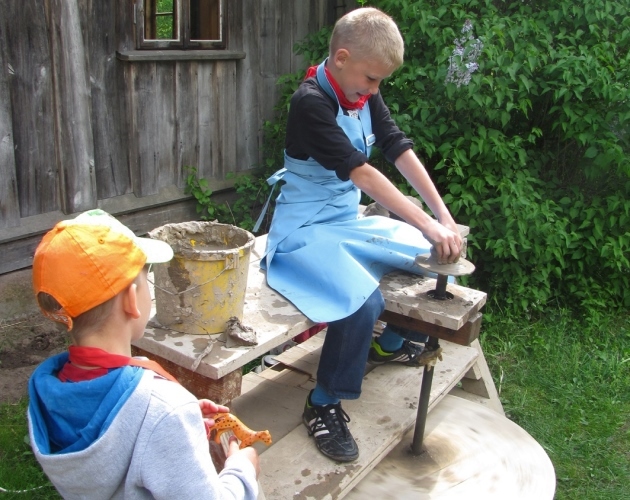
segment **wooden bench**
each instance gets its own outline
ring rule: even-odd
[[[350,427],[362,450],[358,462],[344,465],[336,464],[317,452],[301,423],[302,408],[308,391],[314,386],[321,348],[325,331],[277,356],[279,364],[258,374],[250,373],[243,379],[242,366],[313,326],[292,304],[267,286],[264,272],[260,270],[259,263],[265,248],[266,236],[257,237],[251,256],[247,289],[242,322],[256,331],[259,344],[253,347],[229,348],[215,334],[211,337],[179,333],[154,325],[147,328],[144,338],[134,342],[134,354],[147,356],[161,363],[198,397],[205,397],[227,405],[251,428],[271,431],[275,443],[268,449],[257,443],[264,472],[261,482],[267,499],[291,496],[341,498],[379,463],[417,421],[418,407],[425,403],[424,416],[449,392],[480,402],[503,415],[503,411],[478,340],[486,293],[453,284],[447,286],[453,300],[436,301],[428,297],[427,292],[435,288],[436,280],[402,272],[393,272],[382,278],[380,288],[386,301],[382,321],[426,332],[434,342],[439,339],[444,350],[444,358],[430,374],[430,384],[423,369],[388,365],[380,366],[366,374],[363,386],[363,396],[358,400],[345,402],[344,406],[353,419]],[[211,343],[212,349],[193,372],[192,366]],[[428,386],[423,389],[425,402],[420,393],[421,385]],[[464,237],[468,228],[459,227]]]
[[[228,348],[219,335],[208,336],[187,334],[160,327],[152,318],[143,337],[133,343],[132,354],[146,356],[159,362],[196,396],[208,398],[223,404],[228,404],[241,393],[242,375],[243,366],[289,340],[314,325],[285,298],[267,286],[264,272],[258,266],[265,249],[266,239],[265,235],[257,238],[251,254],[247,288],[242,323],[256,330],[258,345],[251,347]],[[416,327],[430,334],[464,345],[470,344],[479,334],[481,316],[478,311],[485,303],[485,293],[450,284],[449,289],[456,297],[452,300],[437,304],[426,297],[425,291],[432,289],[436,281],[397,271],[385,276],[380,285],[385,299],[386,311],[382,318],[393,323]],[[191,369],[199,357],[211,344],[213,349],[201,360],[196,370]],[[461,226],[462,235],[467,234],[467,227]],[[482,372],[478,368],[473,377]]]
[[[247,288],[242,323],[253,327],[257,333],[258,345],[251,347],[228,348],[218,335],[206,336],[186,334],[163,328],[151,321],[143,338],[133,343],[133,355],[144,355],[159,362],[196,396],[209,398],[225,405],[241,394],[242,367],[311,327],[313,323],[283,297],[266,285],[265,274],[258,266],[266,245],[266,235],[257,238],[251,254]],[[436,281],[402,272],[394,272],[384,277],[381,283],[386,309],[382,319],[391,323],[418,329],[432,336],[463,345],[474,345],[480,352],[480,347],[475,342],[480,332],[481,316],[479,311],[485,303],[486,293],[450,284],[449,289],[454,295],[454,300],[438,302],[429,299],[425,292],[434,288]],[[486,398],[491,398],[493,385],[489,385],[486,361],[481,359],[481,366],[477,366],[467,375],[471,381],[466,388]],[[192,367],[211,342],[213,347],[193,372]],[[460,226],[460,233],[465,236],[468,230],[465,226]]]

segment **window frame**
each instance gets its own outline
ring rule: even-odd
[[[145,0],[136,0],[134,7],[134,22],[136,29],[136,45],[139,50],[227,50],[227,10],[229,2],[225,0],[219,0],[219,24],[220,40],[197,40],[191,39],[190,12],[190,0],[174,0],[174,15],[177,21],[176,28],[179,35],[177,39],[145,39],[146,16],[151,14],[145,12]]]

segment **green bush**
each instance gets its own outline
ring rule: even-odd
[[[399,126],[411,139],[457,221],[470,226],[469,255],[478,268],[467,284],[488,291],[491,302],[514,312],[539,312],[551,303],[595,310],[630,306],[630,167],[628,121],[630,117],[629,80],[630,21],[624,1],[503,2],[486,0],[379,0],[365,3],[384,10],[397,21],[405,42],[405,63],[380,88]],[[278,120],[266,124],[265,176],[281,164],[286,117],[290,96],[303,77],[303,72],[281,78],[284,92],[278,106]],[[295,47],[312,65],[326,57],[330,28],[326,28]],[[377,154],[370,160],[385,172],[405,193],[411,192],[405,180]],[[245,196],[269,191],[267,187],[255,182],[242,191]]]
[[[630,243],[630,163],[627,126],[630,113],[628,89],[630,25],[625,2],[605,1],[508,2],[467,0],[415,1],[385,0],[370,3],[391,14],[398,22],[406,44],[406,64],[383,86],[383,94],[401,127],[414,141],[457,220],[471,227],[470,256],[480,268],[470,281],[488,292],[500,305],[519,311],[540,310],[551,301],[589,308],[630,306],[630,265],[627,254]],[[469,75],[470,83],[446,82],[450,67]],[[479,42],[484,45],[474,62],[479,65],[476,71],[465,71]]]

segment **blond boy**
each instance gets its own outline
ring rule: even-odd
[[[36,297],[44,315],[67,326],[71,341],[69,350],[45,361],[36,369],[29,382],[29,430],[32,448],[45,473],[63,497],[80,499],[219,498],[257,498],[258,456],[253,448],[238,450],[238,443],[232,442],[224,470],[218,475],[210,458],[204,420],[212,426],[211,414],[229,410],[208,400],[197,400],[156,363],[131,357],[131,343],[142,337],[151,311],[151,300],[147,277],[149,265],[169,261],[173,255],[172,249],[164,242],[136,237],[132,231],[102,210],[91,210],[72,220],[60,222],[45,236],[36,251],[33,263],[33,280]]]
[[[328,323],[328,330],[319,363],[316,388],[309,394],[304,410],[303,420],[318,449],[325,455],[337,461],[353,461],[360,453],[347,425],[350,419],[341,407],[340,399],[359,398],[366,360],[376,363],[395,362],[418,366],[427,358],[426,335],[388,327],[376,341],[372,340],[373,326],[385,307],[378,288],[380,277],[394,269],[422,272],[414,263],[415,256],[435,246],[440,263],[453,262],[459,257],[462,243],[454,221],[424,167],[412,150],[413,144],[396,126],[379,92],[379,84],[402,64],[404,48],[402,38],[393,20],[378,9],[360,8],[342,17],[335,26],[330,42],[329,57],[320,65],[309,69],[305,80],[292,97],[288,119],[284,168],[269,180],[271,184],[281,178],[285,182],[278,197],[262,266],[266,268],[268,284],[294,303],[311,321]],[[379,147],[386,158],[397,167],[433,212],[436,221],[408,199],[381,173],[368,163],[372,146]],[[358,208],[361,190],[406,222],[376,216],[360,218]]]

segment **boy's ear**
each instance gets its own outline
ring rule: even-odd
[[[332,59],[335,66],[339,69],[343,67],[349,58],[350,54],[348,50],[344,48],[339,48],[334,54]]]
[[[131,283],[126,289],[121,292],[121,296],[123,308],[126,314],[130,316],[134,319],[138,319],[141,315],[138,305],[138,297],[137,292],[138,288],[136,283]]]

